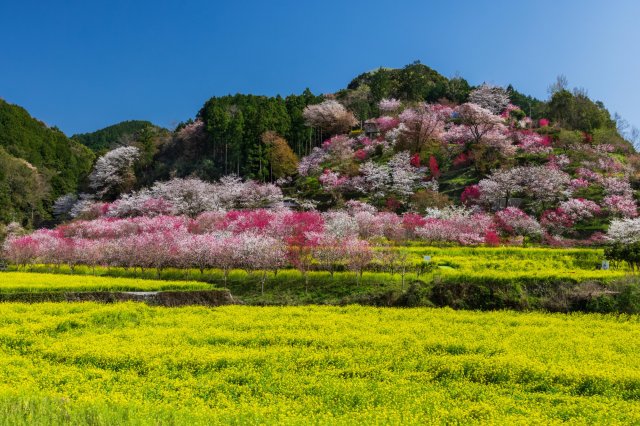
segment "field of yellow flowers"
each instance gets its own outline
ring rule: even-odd
[[[454,311],[450,309],[380,309],[368,307],[251,307],[243,306],[171,308],[151,307],[144,304],[47,303],[37,304],[0,303],[0,424],[265,424],[438,424],[475,423],[550,424],[567,422],[577,424],[640,424],[640,316],[568,315],[534,313]]]
[[[194,290],[209,290],[213,287],[205,283],[192,281],[176,281],[154,280],[135,278],[105,277],[86,275],[68,275],[44,273],[14,272],[2,272],[0,276],[0,294],[5,293],[69,292],[122,291],[158,291],[179,290],[183,291]]]

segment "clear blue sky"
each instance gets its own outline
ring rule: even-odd
[[[271,95],[297,93],[308,87],[315,93],[328,93],[344,87],[357,74],[380,66],[400,67],[417,59],[449,77],[457,73],[476,85],[484,81],[501,85],[512,83],[519,91],[546,99],[548,86],[558,74],[566,75],[571,86],[585,87],[592,98],[602,100],[612,112],[617,111],[634,124],[640,126],[640,54],[640,0],[448,1],[223,1],[75,1],[0,0],[0,97],[25,107],[36,117],[70,134],[91,131],[127,119],[145,119],[167,127],[194,116],[205,100],[212,96],[239,92]]]

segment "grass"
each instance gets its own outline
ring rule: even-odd
[[[368,307],[281,307],[161,308],[132,303],[105,305],[91,303],[39,304],[33,305],[5,303],[0,308],[0,424],[300,424],[582,424],[636,424],[640,422],[640,371],[637,367],[637,355],[640,351],[640,316],[453,311],[449,309],[380,309]]]
[[[2,272],[0,276],[0,294],[54,292],[62,292],[133,291],[156,291],[179,290],[185,291],[194,290],[209,290],[213,288],[210,284],[193,281],[179,281],[151,280],[136,278],[125,278],[84,275],[73,275],[18,272]]]

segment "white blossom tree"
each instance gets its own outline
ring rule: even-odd
[[[98,158],[89,177],[89,186],[96,194],[101,199],[110,196],[116,196],[129,189],[135,180],[132,167],[140,155],[139,149],[132,146],[124,146],[112,150]]]
[[[305,121],[308,126],[320,128],[321,130],[330,134],[336,134],[344,132],[355,126],[358,122],[353,113],[349,111],[340,103],[334,100],[327,100],[319,104],[309,105],[304,109],[303,114]]]
[[[469,102],[476,104],[490,111],[495,114],[499,114],[506,108],[510,101],[508,93],[501,87],[491,85],[484,83],[469,93]]]

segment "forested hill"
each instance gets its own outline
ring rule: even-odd
[[[146,121],[125,121],[94,132],[75,135],[69,140],[62,132],[31,117],[23,108],[0,101],[0,222],[18,221],[25,225],[39,224],[52,217],[54,201],[62,195],[70,194],[61,206],[88,195],[94,200],[112,201],[124,193],[153,185],[155,181],[193,176],[210,182],[232,173],[244,178],[273,182],[284,177],[294,195],[319,200],[335,200],[322,186],[318,177],[298,175],[298,165],[317,161],[312,152],[330,138],[341,134],[356,141],[368,135],[367,123],[379,129],[377,139],[388,133],[391,139],[401,141],[394,149],[411,151],[416,164],[438,163],[441,189],[450,202],[459,202],[460,192],[487,176],[495,169],[548,162],[549,145],[553,144],[553,155],[572,154],[573,148],[616,148],[612,159],[630,167],[631,184],[636,185],[636,159],[633,149],[617,131],[616,122],[601,102],[591,100],[583,90],[569,90],[565,81],[556,82],[549,99],[543,101],[521,93],[511,86],[499,89],[495,95],[505,103],[493,112],[506,127],[500,138],[511,141],[514,149],[522,142],[513,137],[546,138],[538,153],[521,152],[516,156],[498,156],[493,147],[475,143],[459,154],[454,148],[461,141],[430,137],[430,142],[419,146],[407,145],[407,119],[399,114],[425,110],[423,102],[430,104],[428,110],[453,110],[452,115],[438,122],[449,131],[462,123],[454,109],[468,102],[474,103],[473,94],[477,89],[461,77],[448,78],[418,61],[399,69],[381,68],[358,75],[342,89],[330,94],[314,94],[308,89],[302,93],[275,97],[241,94],[210,98],[193,116],[170,131]],[[119,181],[107,190],[96,190],[102,184],[88,178],[95,159],[115,148],[130,148],[103,158],[102,165],[120,174]],[[335,164],[320,161],[322,166],[349,178],[357,177],[364,159],[350,158]],[[383,163],[389,153],[376,151],[366,155],[366,160]],[[571,166],[593,168],[591,163],[599,158],[575,158]],[[397,102],[396,108],[381,107],[389,101]]]
[[[204,179],[215,179],[232,172],[242,176],[262,180],[273,178],[269,171],[272,154],[260,136],[267,130],[275,131],[286,140],[294,153],[301,159],[330,136],[343,129],[307,125],[302,114],[305,107],[330,99],[335,99],[354,115],[358,122],[352,128],[362,128],[365,121],[380,116],[379,102],[383,99],[395,98],[407,104],[423,102],[451,105],[461,104],[468,101],[469,95],[474,88],[464,78],[456,77],[449,79],[423,64],[416,62],[399,69],[381,68],[357,76],[343,89],[331,94],[315,95],[308,89],[299,95],[269,97],[241,94],[210,98],[196,115],[196,122],[203,126],[195,130],[190,121],[179,126],[176,140],[171,144],[160,146],[148,180],[167,179],[170,175],[183,176],[195,175]],[[521,93],[510,85],[506,89],[512,104],[533,120],[546,118],[564,130],[592,133],[602,129],[615,130],[615,123],[602,103],[593,101],[582,91],[570,91],[565,87],[559,87],[549,101],[543,101]]]
[[[149,129],[158,130],[164,130],[148,121],[136,120],[127,120],[90,133],[76,134],[70,138],[86,146],[95,152],[103,153],[118,146],[129,145],[138,137],[141,132],[145,132]]]
[[[15,221],[27,223],[48,219],[51,205],[56,198],[66,193],[77,191],[79,185],[89,172],[93,163],[94,155],[88,148],[67,138],[57,127],[49,128],[46,124],[31,117],[25,109],[8,103],[0,99],[0,221]]]

